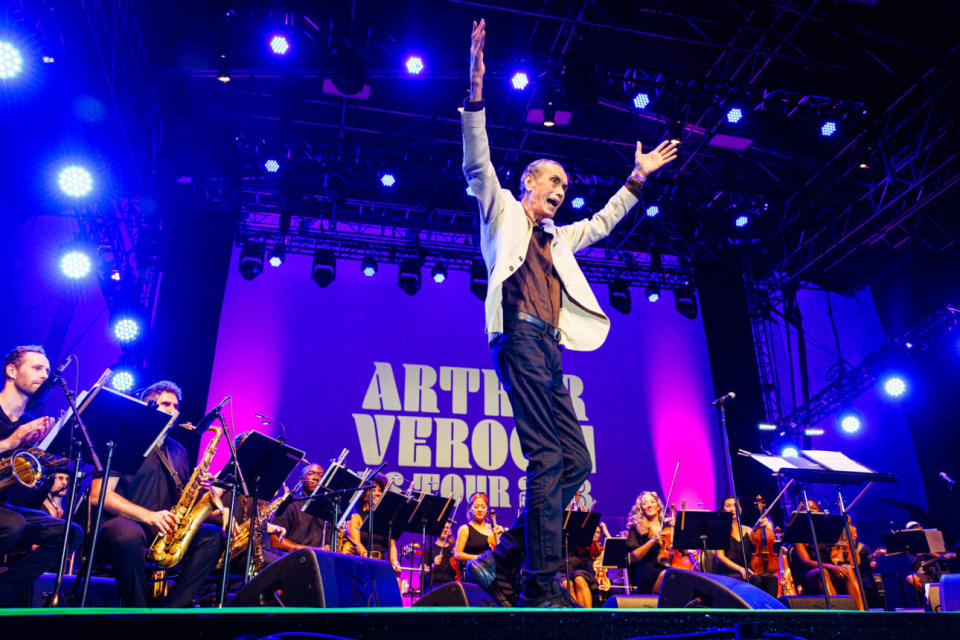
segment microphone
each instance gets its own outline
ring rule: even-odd
[[[712,401],[712,406],[722,405],[724,403],[728,400],[732,400],[736,398],[736,394],[732,391]]]
[[[951,489],[955,486],[956,482],[945,472],[940,472],[939,477],[946,482]]]
[[[73,357],[72,354],[67,356],[32,395],[28,401],[26,408],[30,411],[33,411],[43,407],[52,388],[57,384],[66,368]]]
[[[215,418],[219,415],[226,404],[232,397],[228,395],[211,411],[204,416],[197,424],[195,428],[195,433],[201,434],[211,425]]]

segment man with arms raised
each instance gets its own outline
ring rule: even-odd
[[[7,495],[0,495],[0,554],[17,547],[28,549],[34,544],[38,547],[0,573],[0,605],[6,605],[20,594],[45,571],[55,571],[64,534],[65,522],[46,513],[6,503]],[[36,445],[53,423],[53,419],[48,417],[33,419],[25,413],[27,403],[48,377],[50,369],[48,360],[41,346],[21,346],[8,353],[3,362],[4,385],[0,395],[0,458],[11,455],[15,450]],[[75,551],[82,539],[82,529],[74,523],[71,527],[70,550]]]
[[[463,110],[464,173],[480,208],[481,249],[488,269],[488,289],[485,304],[486,330],[489,335],[495,369],[510,399],[522,450],[528,462],[526,506],[511,531],[505,534],[494,552],[488,552],[467,564],[467,571],[502,604],[512,604],[517,600],[518,570],[522,559],[522,584],[518,602],[524,606],[576,606],[555,579],[562,558],[562,511],[591,471],[591,459],[565,384],[560,361],[561,349],[594,350],[603,344],[611,323],[601,309],[573,254],[605,237],[638,201],[641,188],[649,175],[676,157],[676,145],[664,142],[647,154],[637,142],[634,168],[624,186],[594,216],[566,226],[555,226],[552,221],[566,194],[569,179],[560,163],[544,158],[532,161],[522,174],[520,200],[501,187],[492,164],[486,132],[483,96],[485,25],[483,20],[473,27],[470,68],[471,88]]]

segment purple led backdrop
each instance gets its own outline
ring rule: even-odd
[[[261,425],[254,412],[272,416],[284,423],[288,441],[324,465],[344,448],[351,450],[345,463],[357,471],[386,461],[388,470],[425,488],[462,497],[475,490],[487,491],[505,523],[511,522],[521,499],[523,464],[507,399],[494,375],[483,329],[483,304],[469,292],[466,273],[451,272],[445,284],[434,283],[425,270],[421,291],[411,298],[397,287],[397,265],[383,265],[372,279],[362,275],[357,262],[339,260],[336,282],[320,290],[309,278],[311,259],[292,255],[280,269],[268,268],[259,278],[246,282],[233,268],[226,287],[209,399],[211,405],[231,394],[236,430],[256,428],[277,436],[280,427]],[[613,329],[604,347],[592,353],[564,352],[564,366],[588,442],[595,454],[595,472],[583,487],[588,503],[595,499],[612,528],[622,521],[640,489],[667,490],[678,458],[681,462],[674,503],[712,509],[723,477],[711,400],[712,393],[703,324],[680,317],[668,300],[650,305],[635,291],[634,311],[627,316],[612,311]],[[598,297],[606,303],[606,287],[598,287]]]

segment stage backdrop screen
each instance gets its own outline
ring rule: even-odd
[[[256,429],[273,436],[284,434],[289,443],[305,450],[308,459],[325,466],[347,448],[346,466],[358,471],[384,464],[404,490],[409,484],[460,500],[476,491],[486,492],[502,523],[509,524],[524,501],[524,462],[515,431],[510,404],[495,375],[483,326],[483,303],[470,293],[467,274],[453,271],[444,283],[435,283],[425,269],[421,291],[410,297],[397,286],[397,266],[382,264],[373,278],[362,275],[358,262],[339,260],[335,282],[321,289],[310,278],[311,258],[291,255],[283,265],[246,282],[234,268],[227,282],[209,399],[211,406],[229,394],[233,399],[232,415],[237,430]],[[634,289],[634,310],[626,316],[609,308],[606,286],[595,286],[596,295],[613,319],[608,341],[596,352],[563,352],[566,380],[594,462],[593,473],[582,488],[583,502],[609,517],[609,526],[619,526],[640,490],[654,489],[664,496],[680,461],[673,503],[712,510],[725,482],[712,399],[709,365],[702,322],[685,319],[674,310],[670,295],[650,304]],[[256,412],[279,421],[265,425]],[[456,519],[465,522],[462,507]]]

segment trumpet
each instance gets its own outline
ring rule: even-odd
[[[69,465],[69,460],[48,453],[38,448],[25,448],[16,450],[10,455],[0,460],[0,492],[17,483],[31,489],[39,487],[49,472],[49,468],[63,467]]]

